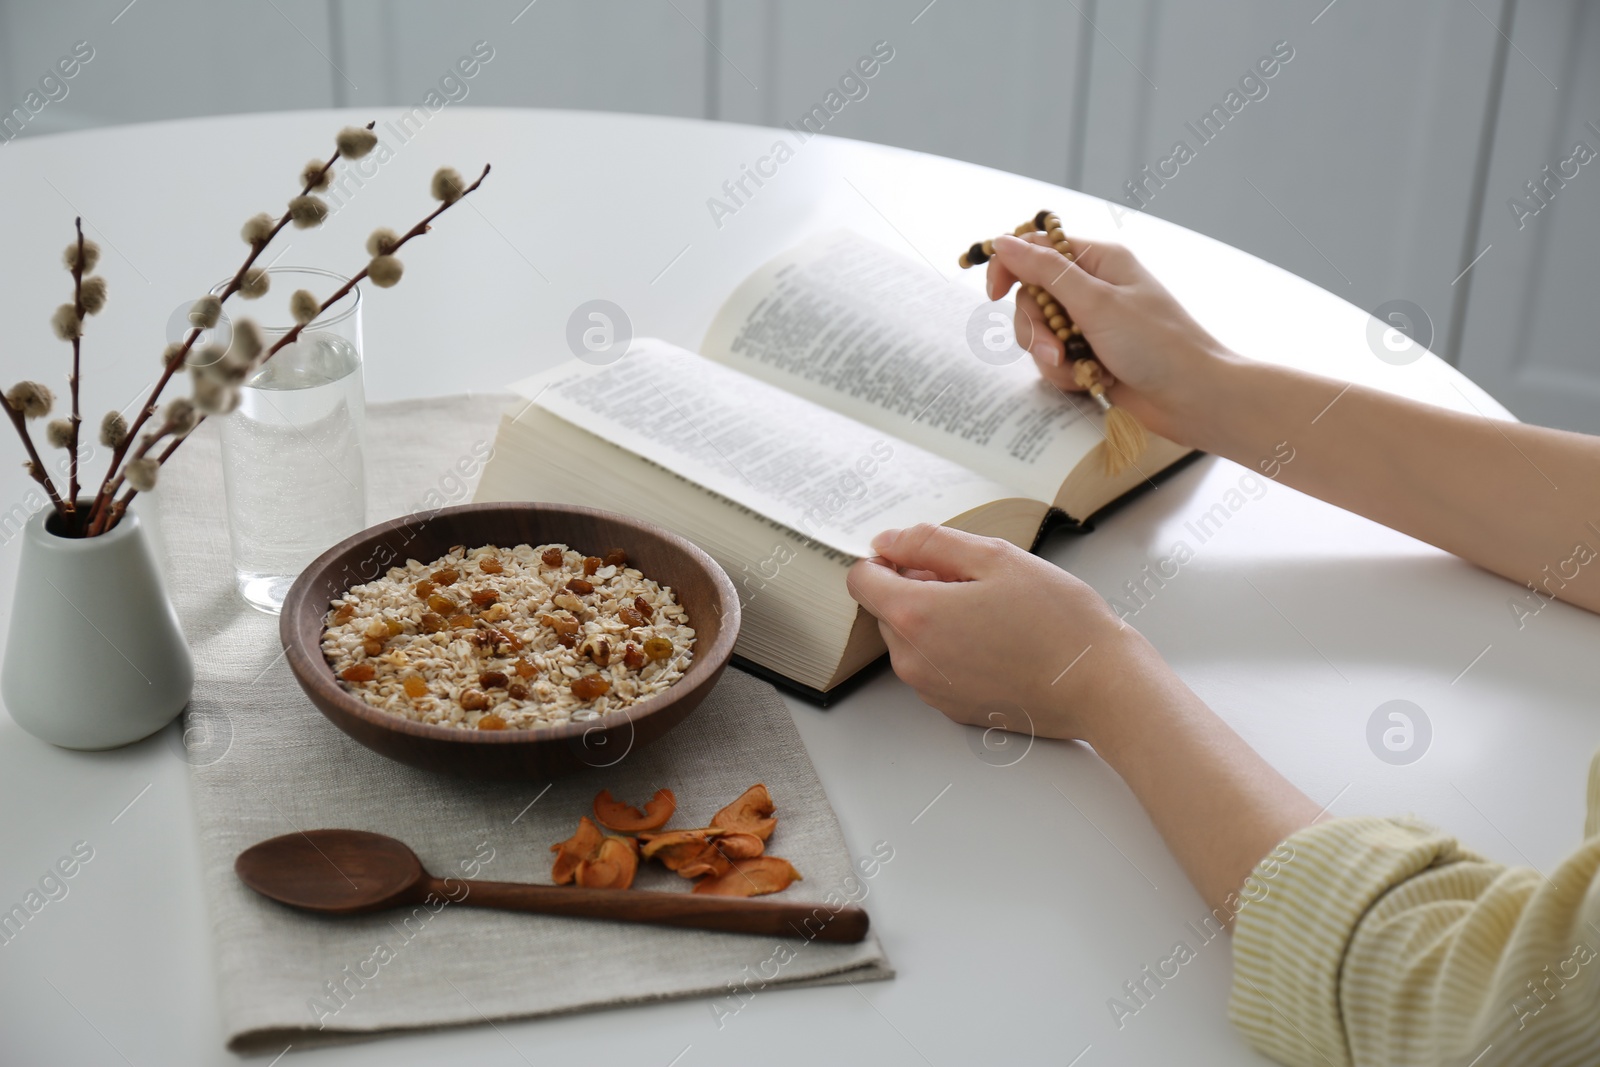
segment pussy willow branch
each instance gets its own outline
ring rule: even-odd
[[[69,452],[69,490],[65,504],[66,519],[75,520],[79,490],[78,464],[79,460],[80,394],[79,384],[80,374],[81,336],[75,336],[72,341],[73,359],[70,381],[71,402]],[[77,237],[77,254],[73,271],[75,313],[80,325],[77,333],[81,335],[81,324],[86,317],[82,297],[82,280],[84,265],[84,240],[81,216],[75,218]]]
[[[139,446],[134,450],[129,458],[130,462],[143,457],[163,438],[174,431],[176,425],[169,419],[150,431],[146,432]]]
[[[264,363],[280,350],[296,341],[305,327],[347,295],[358,283],[367,278],[369,269],[363,268],[323,302],[308,322],[294,326],[278,341],[268,349],[260,363]],[[454,200],[443,203],[398,239],[388,254],[396,253],[413,238],[426,234],[431,228],[430,224],[447,210],[479,188],[490,172],[492,166],[486,164],[478,178]],[[106,528],[120,520],[128,505],[137,494],[137,490],[130,487],[107,512]],[[158,463],[163,464],[189,435],[171,440],[158,457]],[[148,441],[142,444],[138,455],[145,455],[165,431],[164,427]],[[111,492],[121,487],[122,479],[120,474]],[[101,531],[92,527],[91,534]]]
[[[109,512],[111,518],[107,525],[114,525],[121,518],[129,504],[138,493],[130,486],[125,494],[113,504]],[[132,458],[142,458],[166,434],[171,431],[172,426],[169,421],[145,440]],[[157,465],[163,465],[184,440],[188,434],[171,438],[157,457]],[[190,433],[206,418],[200,415]]]
[[[28,432],[24,416],[20,408],[15,407],[1,395],[0,406],[6,410],[20,437],[31,460],[26,466],[30,474],[45,490],[57,511],[66,514],[66,509],[58,491],[49,477],[32,439]]]
[[[452,206],[477,189],[490,172],[491,166],[486,164],[478,179],[462,191],[461,195],[454,200],[443,203],[398,239],[389,251],[391,255],[397,252],[412,239],[428,232],[431,228],[430,224]],[[353,290],[356,285],[368,276],[368,268],[363,268],[322,303],[316,314],[320,315]],[[295,342],[306,324],[297,324],[276,343],[268,349],[262,363],[287,345]],[[307,321],[314,322],[316,317]]]
[[[104,479],[90,511],[89,531],[92,536],[109,527],[106,520],[113,497],[122,480],[120,466],[142,427],[155,412],[162,392],[178,368],[184,365],[186,358],[202,331],[200,327],[193,327],[183,342],[181,347],[167,363],[122,443],[114,449]],[[237,292],[250,268],[292,218],[287,208],[268,235],[252,245],[251,252],[219,296],[219,301],[224,302]],[[305,182],[300,195],[308,195],[321,184],[324,177],[342,155],[337,149],[316,174]],[[376,121],[367,123],[366,129],[371,130]]]

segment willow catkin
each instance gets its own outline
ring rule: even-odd
[[[336,145],[341,156],[348,159],[360,159],[367,155],[377,144],[377,137],[371,130],[359,127],[345,127],[336,137]]]
[[[430,190],[433,197],[446,204],[450,204],[464,195],[465,183],[458,171],[447,166],[437,169],[430,182]]]
[[[5,399],[10,406],[23,414],[26,419],[37,419],[49,414],[54,404],[54,394],[49,388],[36,381],[24,380],[16,384],[5,393]]]

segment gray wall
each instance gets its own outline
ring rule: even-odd
[[[1173,220],[1260,255],[1370,310],[1401,307],[1431,347],[1464,368],[1526,419],[1600,432],[1600,358],[1581,314],[1593,283],[1600,223],[1600,165],[1584,166],[1534,201],[1523,185],[1571,157],[1578,139],[1599,151],[1600,79],[1600,13],[1583,0],[1309,0],[933,0],[454,0],[153,0],[44,3],[0,0],[0,109],[18,107],[79,40],[95,55],[21,126],[23,136],[116,123],[230,112],[417,102],[481,39],[495,49],[495,60],[453,92],[476,104],[606,109],[777,125],[805,113],[875,41],[889,41],[896,56],[864,98],[830,122],[828,132],[961,158],[1083,189]],[[1516,210],[1514,196],[1540,210]]]

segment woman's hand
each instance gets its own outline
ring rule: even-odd
[[[1135,629],[1123,625],[1093,589],[1059,569],[1006,543],[940,527],[923,525],[882,533],[873,543],[880,557],[855,563],[848,577],[852,595],[878,618],[897,674],[926,702],[957,722],[991,728],[1030,729],[1039,736],[1085,740],[1122,776],[1144,806],[1210,907],[1224,907],[1258,861],[1279,841],[1317,818],[1317,806],[1276,773],[1194,695]],[[1029,721],[991,718],[997,704],[1020,706]]]
[[[872,543],[880,557],[855,563],[847,579],[852,596],[877,618],[896,672],[926,702],[955,721],[971,725],[995,726],[988,716],[998,702],[1021,706],[1040,736],[1093,740],[1095,711],[1108,705],[1107,695],[1132,673],[1165,666],[1137,633],[1123,624],[1099,595],[1072,575],[1003,541],[927,524],[883,533]]]
[[[1097,358],[1119,381],[1111,397],[1157,434],[1180,443],[1193,444],[1185,417],[1218,366],[1237,358],[1206,332],[1125,246],[1068,237],[1076,257],[1070,261],[1050,246],[1042,232],[1025,238],[1003,236],[994,240],[995,256],[989,261],[987,282],[989,299],[1000,300],[1019,281],[1037,284],[1050,293],[1082,329]],[[1019,292],[1015,328],[1019,343],[1030,351],[1042,375],[1062,389],[1075,390],[1072,367],[1064,365],[1063,345],[1050,329],[1037,302]]]

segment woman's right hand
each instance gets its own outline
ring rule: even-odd
[[[1051,247],[1043,232],[1020,238],[1008,235],[996,238],[988,270],[988,295],[993,301],[1003,298],[1018,281],[1035,283],[1049,292],[1083,331],[1098,360],[1118,379],[1111,397],[1155,433],[1182,444],[1191,444],[1184,413],[1219,367],[1238,358],[1202,328],[1125,246],[1068,237],[1076,258],[1071,261]],[[1078,391],[1071,366],[1064,363],[1063,344],[1048,327],[1039,304],[1019,292],[1015,328],[1019,343],[1030,351],[1042,375],[1061,389]]]

